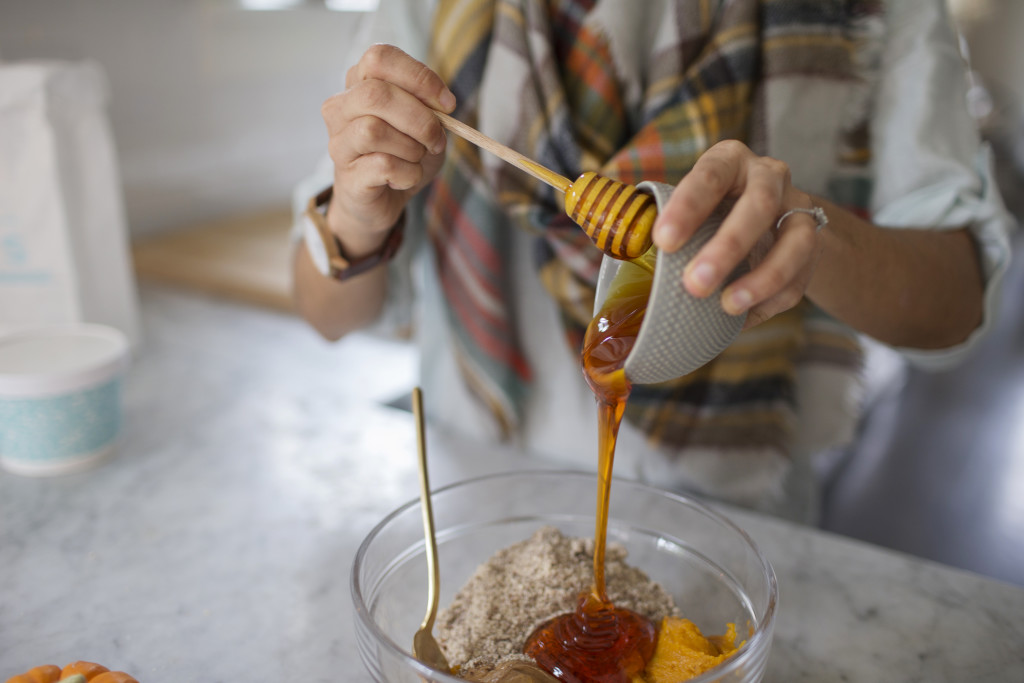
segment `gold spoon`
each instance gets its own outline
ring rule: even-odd
[[[480,679],[480,683],[559,683],[557,679],[535,665],[526,661],[517,661],[513,662],[505,662]]]
[[[602,251],[617,259],[631,261],[653,273],[653,267],[648,260],[642,259],[652,246],[651,232],[657,213],[657,206],[652,196],[631,185],[589,172],[572,181],[549,169],[448,115],[435,110],[436,116],[443,127],[522,170],[564,194],[564,209],[571,219],[576,222]]]
[[[416,428],[420,483],[421,505],[423,517],[429,580],[428,585],[428,605],[424,619],[413,638],[413,654],[420,661],[432,668],[451,674],[450,664],[432,634],[439,600],[439,565],[427,469],[425,425],[422,403],[422,390],[416,386],[412,393],[412,405]],[[529,662],[517,662],[499,667],[486,678],[487,683],[558,683],[556,679]]]
[[[416,426],[419,469],[421,508],[422,507],[428,571],[428,602],[426,614],[421,625],[413,636],[413,654],[420,661],[430,667],[447,673],[451,673],[451,667],[432,634],[433,627],[439,600],[439,572],[438,557],[427,469],[425,429],[422,402],[422,393],[420,387],[414,387],[412,394],[412,403]]]

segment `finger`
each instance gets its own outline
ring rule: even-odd
[[[352,121],[342,134],[332,136],[328,144],[329,154],[336,165],[346,165],[359,156],[376,153],[388,154],[412,163],[419,163],[427,153],[423,145],[407,135],[399,131],[386,122],[374,116],[365,116]]]
[[[742,329],[745,330],[758,325],[777,315],[793,308],[803,299],[803,293],[806,289],[806,280],[800,278],[803,284],[795,282],[778,294],[749,309]]]
[[[374,116],[421,144],[427,152],[437,154],[444,150],[447,140],[444,130],[432,111],[411,94],[392,83],[381,80],[362,80],[345,92],[331,98],[323,106],[322,111],[330,136],[342,134],[353,121],[365,116]]]
[[[740,331],[745,331],[759,325],[773,317],[783,310],[771,310],[767,303],[759,306],[755,307],[748,312]]]
[[[774,160],[762,157],[748,163],[746,183],[742,193],[715,234],[688,264],[683,276],[683,284],[692,295],[700,297],[706,296],[716,289],[727,275],[741,262],[746,259],[762,235],[769,230],[775,217],[779,215],[787,176]]]
[[[356,82],[364,80],[384,80],[392,83],[413,95],[428,107],[450,113],[455,107],[455,97],[442,80],[433,70],[393,45],[379,44],[370,47],[346,75],[346,87],[353,87]]]
[[[795,305],[802,297],[814,265],[818,241],[813,219],[803,214],[795,214],[788,218],[780,230],[775,243],[761,262],[750,272],[729,285],[723,290],[721,299],[723,308],[728,314],[735,315],[763,306],[762,312],[774,315]],[[798,215],[802,220],[794,220]]]
[[[729,140],[716,144],[703,154],[675,188],[665,206],[661,208],[653,229],[652,237],[656,246],[661,250],[669,252],[678,250],[699,228],[726,196],[736,188],[744,185],[744,160],[754,155],[741,142]]]
[[[370,202],[379,197],[381,189],[386,187],[396,190],[408,190],[417,186],[423,178],[423,169],[420,164],[412,163],[387,154],[375,153],[361,156],[350,163],[341,174],[342,178],[341,186],[355,201]]]

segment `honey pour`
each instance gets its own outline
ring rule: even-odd
[[[582,355],[584,375],[597,400],[599,415],[599,458],[597,504],[593,564],[594,581],[590,592],[581,595],[575,611],[555,617],[537,628],[527,639],[524,652],[559,680],[571,683],[627,683],[641,675],[655,648],[657,633],[655,624],[644,616],[627,609],[615,607],[607,596],[605,578],[605,556],[612,470],[618,430],[631,387],[623,366],[637,338],[650,294],[654,249],[642,258],[650,262],[643,264],[623,263],[602,308],[587,327]]]

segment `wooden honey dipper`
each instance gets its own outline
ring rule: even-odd
[[[603,252],[617,259],[633,261],[643,256],[652,245],[651,231],[658,211],[654,199],[634,186],[589,172],[584,173],[573,181],[545,167],[444,113],[434,111],[443,127],[526,172],[564,194],[565,211],[583,230]],[[636,262],[647,268],[651,268],[642,260]]]

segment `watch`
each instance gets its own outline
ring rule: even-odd
[[[329,186],[309,200],[304,216],[304,240],[314,265],[321,274],[342,281],[365,272],[391,259],[397,252],[401,244],[404,233],[404,213],[389,232],[382,245],[377,251],[357,259],[351,259],[345,255],[340,241],[327,225],[326,211],[333,194],[333,186]]]

